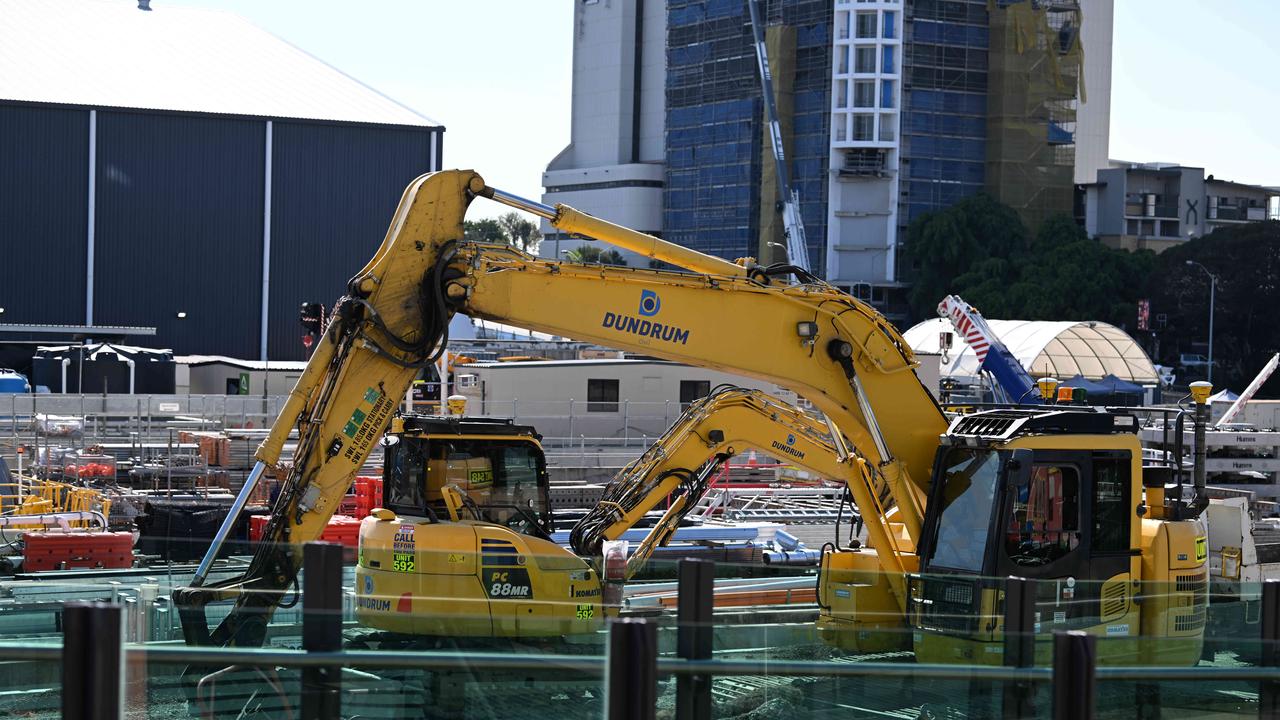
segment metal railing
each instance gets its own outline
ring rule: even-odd
[[[296,668],[303,672],[300,706],[304,718],[338,719],[343,678],[340,668],[372,668],[435,671],[468,670],[486,678],[503,671],[555,673],[603,679],[607,720],[654,720],[658,677],[675,677],[677,719],[710,718],[712,678],[759,676],[806,678],[906,678],[970,682],[970,693],[994,702],[990,684],[999,682],[1003,717],[1093,718],[1097,682],[1114,681],[1145,683],[1204,681],[1260,683],[1258,716],[1272,718],[1280,707],[1280,581],[1263,583],[1260,641],[1263,650],[1261,667],[1097,667],[1097,637],[1078,631],[1054,632],[1051,667],[1034,667],[1036,591],[1034,581],[1009,577],[1005,585],[1003,666],[755,659],[713,659],[713,562],[687,559],[679,563],[676,656],[659,658],[655,622],[630,617],[610,623],[606,656],[426,651],[398,652],[340,649],[343,608],[340,587],[342,555],[339,546],[314,542],[306,549],[302,650],[222,648],[126,644],[121,606],[107,603],[69,603],[63,608],[63,646],[0,643],[0,660],[62,664],[62,718],[124,718],[124,667],[187,665],[199,667]],[[1149,685],[1136,695],[1137,710],[1160,712],[1159,686]],[[1052,708],[1036,707],[1035,686],[1049,685]]]

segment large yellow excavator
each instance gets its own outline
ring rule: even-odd
[[[1101,633],[1185,638],[1188,656],[1198,655],[1205,595],[1200,493],[1190,501],[1144,484],[1134,418],[1086,408],[1034,408],[981,412],[949,423],[914,373],[915,359],[902,337],[877,311],[795,266],[724,261],[587,215],[566,206],[549,207],[493,189],[473,170],[425,174],[407,187],[379,252],[351,281],[323,338],[259,452],[243,498],[267,466],[281,467],[281,448],[293,428],[300,438],[264,539],[242,579],[203,587],[224,526],[189,588],[176,594],[189,642],[258,645],[283,591],[294,581],[303,542],[317,538],[420,367],[435,361],[447,342],[448,320],[456,312],[772,382],[809,400],[828,421],[833,444],[853,449],[845,482],[866,526],[866,545],[825,551],[820,575],[821,629],[837,643],[854,648],[878,648],[890,637],[959,657],[979,655],[995,641],[998,589],[983,578],[1017,567],[1023,575],[1099,588],[1098,598],[1074,597],[1081,613],[1061,624]],[[509,247],[463,241],[462,221],[469,202],[482,196],[544,217],[560,231],[603,240],[677,267],[679,272],[576,264],[535,258]],[[444,553],[423,594],[487,602],[485,584],[461,568],[485,567],[486,549],[501,544],[479,532],[451,534],[417,525],[398,540],[401,554],[430,550]],[[505,560],[507,571],[558,572],[586,579],[586,561],[558,547],[530,547],[531,557],[504,545],[488,552]],[[228,617],[210,635],[203,606],[218,599],[236,602]],[[1137,581],[1169,581],[1163,600],[1135,603]],[[530,602],[520,612],[535,615],[543,603]]]

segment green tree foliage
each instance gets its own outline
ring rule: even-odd
[[[1136,319],[1136,303],[1155,259],[1151,252],[1130,253],[1111,249],[1088,237],[1073,219],[1064,215],[1048,218],[1032,237],[1013,210],[983,193],[963,200],[950,208],[920,216],[908,228],[907,256],[917,269],[910,296],[913,311],[918,318],[933,317],[937,303],[947,294],[958,294],[988,317],[1033,320],[1097,320],[1132,328]]]
[[[534,253],[542,236],[536,223],[515,212],[509,212],[499,217],[497,221],[502,228],[510,244],[526,252]]]
[[[945,296],[975,286],[998,287],[1012,282],[1017,261],[1026,253],[1029,242],[1028,233],[1013,209],[999,203],[987,194],[983,193],[965,199],[948,208],[919,217],[908,226],[906,253],[908,259],[917,269],[908,298],[917,317],[933,317],[938,302]],[[998,317],[1000,313],[983,309],[985,313]]]
[[[1203,270],[1186,262],[1198,262],[1217,278],[1214,308],[1214,385],[1241,391],[1280,346],[1280,326],[1275,317],[1280,304],[1280,222],[1269,221],[1222,228],[1206,236],[1189,241],[1160,254],[1145,286],[1153,317],[1163,316],[1164,323],[1156,323],[1150,338],[1159,348],[1155,359],[1172,365],[1180,353],[1203,353],[1208,340],[1210,278]],[[1280,396],[1280,377],[1274,377],[1259,394],[1263,397]],[[1199,373],[1183,373],[1178,381],[1202,379]]]
[[[620,266],[626,266],[626,262],[620,252],[612,248],[602,250],[598,245],[582,245],[565,253],[565,258],[571,262],[587,264],[597,264]]]
[[[476,242],[507,244],[529,253],[536,253],[538,244],[543,239],[536,223],[523,217],[514,211],[497,218],[485,218],[475,221],[464,221],[464,236],[467,241]]]
[[[486,218],[476,221],[464,221],[464,239],[469,242],[500,243],[507,243],[507,237],[502,226],[498,221],[490,218]]]

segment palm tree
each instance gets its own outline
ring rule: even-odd
[[[619,251],[611,248],[602,250],[599,246],[591,245],[583,245],[565,252],[566,258],[571,262],[585,264],[597,264],[617,266],[627,266],[626,261]]]

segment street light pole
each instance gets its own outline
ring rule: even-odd
[[[1208,382],[1212,383],[1213,360],[1213,332],[1216,286],[1216,276],[1200,263],[1192,260],[1187,260],[1185,264],[1197,266],[1207,274],[1211,280],[1208,337],[1208,361],[1207,378]]]

